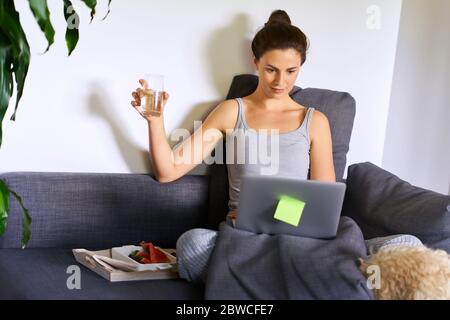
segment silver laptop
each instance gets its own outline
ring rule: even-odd
[[[273,234],[284,234],[323,239],[332,238],[336,236],[340,216],[346,187],[345,183],[337,182],[325,182],[310,180],[302,180],[293,178],[272,176],[259,176],[247,175],[241,177],[240,190],[240,198],[236,221],[236,228],[258,233]],[[289,215],[292,219],[292,212],[295,216],[300,213],[300,218],[297,226],[291,222],[286,222],[284,216]],[[286,208],[286,199],[290,200]],[[280,212],[283,216],[280,221]],[[277,218],[274,217],[277,212]]]

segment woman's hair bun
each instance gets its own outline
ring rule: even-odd
[[[283,10],[276,10],[271,13],[266,25],[258,31],[253,39],[251,46],[254,57],[258,61],[267,51],[275,49],[285,50],[286,49],[295,49],[301,56],[301,65],[306,61],[306,55],[309,44],[306,36],[299,28],[292,24],[289,15]]]
[[[272,12],[268,20],[265,24],[264,26],[266,26],[273,23],[285,23],[291,25],[291,21],[289,15],[283,10],[276,10]]]

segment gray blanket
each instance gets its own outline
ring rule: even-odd
[[[373,292],[366,287],[366,280],[357,267],[357,257],[366,257],[366,248],[362,234],[359,228],[353,220],[347,217],[342,217],[339,226],[336,238],[332,240],[323,240],[285,235],[276,235],[256,234],[234,228],[224,223],[221,225],[217,243],[211,258],[205,289],[205,299],[367,299],[373,299]]]

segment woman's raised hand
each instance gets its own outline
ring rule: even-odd
[[[143,79],[140,79],[139,82],[141,86],[136,89],[136,90],[132,92],[132,96],[134,99],[131,103],[131,104],[141,115],[143,117],[148,121],[150,121],[156,118],[160,118],[160,117],[163,113],[165,105],[168,101],[169,95],[168,93],[164,91],[162,95],[162,103],[161,108],[160,115],[152,113],[149,113],[145,112],[145,109],[141,107],[142,99],[145,95],[146,90],[149,90],[147,82]]]

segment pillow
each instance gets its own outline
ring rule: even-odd
[[[411,234],[416,236],[426,245],[433,248],[445,250],[450,253],[450,196],[445,195],[414,186],[391,173],[378,167],[370,162],[366,162],[352,165],[348,168],[347,187],[343,208],[343,214],[351,217],[358,223],[363,232],[365,239],[396,234]]]
[[[332,137],[333,147],[333,157],[337,182],[342,180],[346,165],[346,156],[349,149],[349,145],[355,114],[355,99],[349,94],[344,92],[340,92],[322,89],[309,88],[303,89],[295,86],[290,93],[292,99],[301,104],[309,107],[313,107],[325,114],[329,120]],[[212,164],[210,167],[210,205],[208,221],[208,228],[217,229],[220,222],[224,220],[228,209],[228,181],[226,165],[218,164]],[[227,95],[226,99],[232,99],[249,95],[256,90],[258,83],[258,76],[249,74],[242,74],[234,77]],[[225,146],[223,146],[223,154],[225,160]]]

